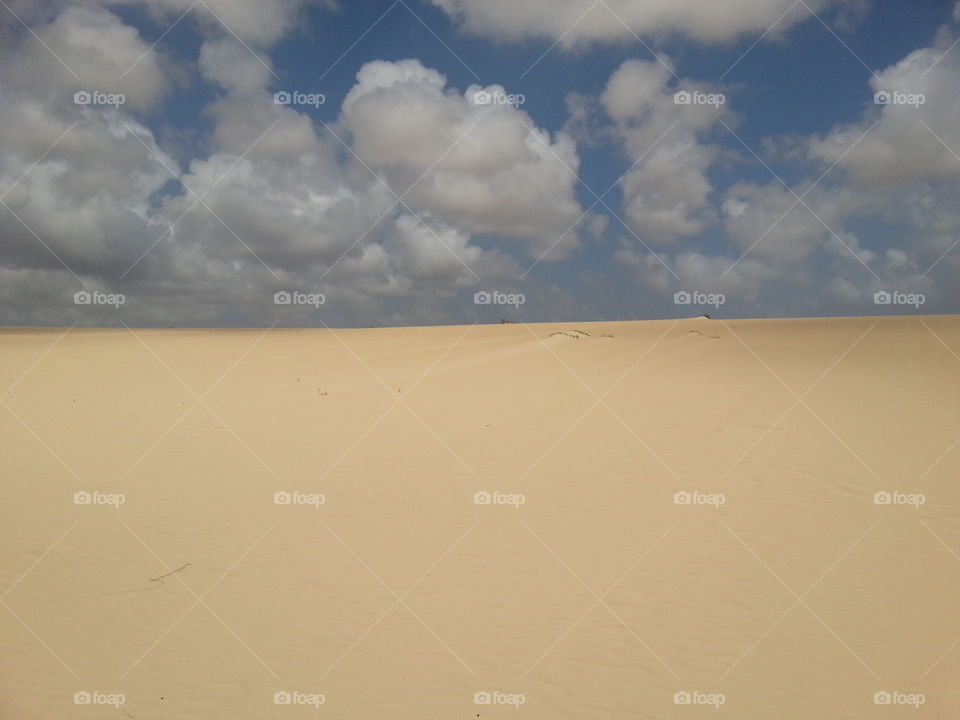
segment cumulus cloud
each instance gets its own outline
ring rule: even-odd
[[[164,21],[173,21],[185,12],[193,10],[202,25],[219,36],[226,28],[228,33],[237,36],[252,46],[263,47],[270,46],[294,28],[303,9],[309,4],[334,6],[333,0],[272,0],[268,3],[257,0],[206,0],[197,4],[192,0],[120,0],[125,3],[145,6],[147,10]]]
[[[789,189],[774,178],[766,182],[737,182],[723,191],[720,207],[721,229],[730,251],[710,254],[679,248],[675,253],[641,254],[628,242],[615,256],[643,286],[664,294],[685,286],[715,289],[761,308],[816,314],[826,308],[868,313],[876,312],[872,294],[880,289],[925,293],[929,307],[953,308],[960,297],[953,279],[960,270],[960,257],[955,253],[960,215],[955,199],[960,191],[960,141],[955,120],[960,112],[960,101],[954,91],[960,81],[960,61],[949,51],[956,40],[956,30],[942,27],[931,47],[918,49],[872,77],[863,89],[868,102],[860,121],[835,127],[824,135],[790,139],[790,150],[771,160],[795,166],[813,163],[812,172]],[[659,105],[649,100],[666,72],[647,64],[608,84],[607,110],[613,118],[653,117]],[[885,93],[879,99],[890,103],[874,104],[873,93]]]
[[[32,36],[6,47],[0,55],[0,199],[0,232],[5,238],[3,257],[8,268],[62,269],[64,263],[79,274],[110,272],[134,261],[139,251],[161,232],[150,217],[150,196],[176,175],[171,161],[156,144],[151,132],[128,112],[153,106],[166,89],[157,56],[132,28],[125,27],[116,16],[103,10],[69,9],[49,24],[36,28],[36,34],[63,58],[80,79],[75,78]],[[115,80],[108,90],[127,94],[127,103],[116,108],[74,104],[73,94],[81,89],[103,87],[104,80]],[[140,57],[142,62],[125,78],[118,77]]]
[[[417,59],[398,62],[375,62],[364,65],[344,102],[342,124],[351,135],[354,153],[372,170],[382,173],[394,190],[413,208],[425,210],[473,234],[491,234],[523,240],[531,256],[538,256],[553,246],[551,259],[576,246],[576,233],[566,233],[578,220],[583,212],[573,194],[580,162],[574,141],[563,131],[552,136],[535,125],[502,86],[471,86],[463,93],[447,88],[444,76],[423,66]]]
[[[620,181],[623,193],[625,219],[642,241],[649,243],[671,243],[682,237],[695,235],[705,229],[715,216],[707,198],[713,189],[706,172],[717,156],[717,148],[700,142],[700,136],[722,121],[733,122],[732,114],[719,101],[719,94],[689,80],[682,80],[672,89],[667,86],[674,74],[669,58],[661,57],[657,61],[627,60],[612,75],[601,98],[601,104],[615,122],[617,133],[633,166]],[[677,102],[692,96],[704,99],[710,94],[718,100],[714,104]]]
[[[741,252],[749,252],[751,257],[784,267],[795,267],[798,262],[804,260],[830,237],[830,231],[818,218],[822,218],[826,224],[837,219],[833,214],[823,219],[824,206],[807,197],[804,201],[809,205],[815,205],[820,212],[813,211],[798,203],[796,197],[779,183],[773,181],[764,185],[753,183],[738,183],[727,189],[722,206],[723,223],[726,234]]]
[[[870,219],[882,222],[889,232],[878,232],[860,257],[868,257],[872,273],[865,278],[870,287],[897,287],[924,292],[931,298],[960,300],[953,278],[960,269],[960,260],[954,251],[960,222],[960,211],[955,200],[960,192],[960,133],[955,119],[960,115],[960,99],[955,91],[960,81],[960,60],[950,51],[957,38],[955,28],[942,27],[931,47],[918,49],[870,79],[870,93],[884,92],[889,104],[870,104],[858,122],[837,127],[825,135],[811,138],[808,144],[809,158],[824,165],[836,163],[837,168],[825,182],[829,189],[822,194],[830,199],[837,226]],[[946,284],[932,285],[932,277],[950,278]],[[839,293],[847,284],[839,281],[831,286]]]
[[[515,280],[521,272],[515,260],[494,247],[481,248],[472,241],[476,231],[512,231],[532,246],[579,210],[569,191],[573,179],[546,178],[542,165],[560,175],[555,151],[577,167],[572,142],[552,139],[515,108],[479,108],[445,84],[436,71],[421,67],[404,84],[386,83],[416,118],[433,118],[428,131],[449,139],[475,122],[479,131],[426,175],[420,195],[411,194],[405,207],[396,203],[405,171],[423,173],[424,157],[411,148],[390,159],[374,140],[389,129],[363,114],[374,108],[377,72],[363,72],[351,96],[356,112],[333,129],[359,149],[350,151],[296,107],[274,103],[269,56],[253,53],[234,38],[210,37],[201,46],[196,69],[219,89],[204,111],[212,122],[206,156],[193,157],[183,169],[135,114],[155,107],[169,90],[162,70],[165,60],[113,13],[93,5],[67,8],[33,29],[81,78],[77,79],[27,33],[0,53],[0,225],[4,287],[0,301],[18,317],[35,322],[112,321],[105,314],[72,306],[71,294],[80,289],[126,292],[128,312],[140,322],[215,322],[232,312],[265,319],[275,312],[271,294],[278,289],[311,288],[327,293],[335,317],[356,319],[388,302],[401,314],[396,298],[414,301],[422,319],[443,317],[442,304],[481,281]],[[126,93],[128,102],[116,108],[74,104],[73,96],[87,78],[118,83],[103,89]],[[493,194],[474,209],[456,204],[456,190],[443,185],[468,182],[473,163]],[[542,216],[537,191],[559,198]],[[517,145],[504,153],[499,131],[515,133]],[[517,221],[525,201],[533,212],[526,228]],[[288,313],[290,322],[309,322],[307,311]],[[34,282],[44,288],[46,303],[36,303]],[[429,137],[420,151],[433,152]],[[535,131],[545,148],[531,143]],[[355,158],[366,156],[370,171]],[[399,63],[401,73],[413,66]]]
[[[628,232],[612,258],[642,290],[664,297],[681,288],[721,292],[749,307],[813,313],[835,308],[869,310],[869,292],[899,287],[958,302],[956,284],[933,282],[960,273],[960,251],[950,253],[960,224],[957,116],[960,57],[951,49],[957,28],[942,29],[933,46],[916,50],[863,86],[867,105],[861,119],[815,137],[797,138],[779,161],[816,168],[794,188],[798,193],[833,162],[836,168],[794,208],[795,196],[775,180],[713,188],[711,174],[736,117],[729,104],[676,103],[674,93],[716,93],[719,89],[678,76],[669,57],[626,61],[613,73],[599,96],[568,95],[569,120],[561,131],[548,131],[501,85],[453,87],[442,73],[414,59],[363,64],[342,105],[322,114],[272,101],[281,86],[268,49],[293,28],[309,0],[286,0],[271,6],[250,0],[199,3],[183,22],[201,32],[197,56],[175,57],[148,42],[111,7],[137,5],[159,22],[171,22],[191,6],[186,0],[53,0],[43,3],[8,0],[41,41],[0,12],[0,305],[6,318],[35,323],[116,322],[116,313],[73,307],[69,296],[80,288],[127,292],[124,320],[148,324],[266,322],[278,319],[271,295],[280,289],[326,293],[323,320],[346,324],[461,321],[471,313],[462,302],[477,287],[508,289],[518,282],[531,259],[567,260],[582,242],[601,243],[609,234],[607,215],[584,214],[576,194],[583,144],[616,145],[629,169],[619,183]],[[164,109],[189,69],[208,93],[195,141],[180,154],[167,143]],[[745,11],[711,26],[712,3],[687,24],[688,35],[717,41],[752,31],[775,2],[715,2]],[[609,2],[638,32],[673,31],[693,4]],[[585,312],[593,297],[527,281],[527,319]],[[522,20],[510,33],[551,37],[576,3],[558,0],[546,19],[536,3],[507,3],[500,10]],[[562,43],[616,39],[625,31],[600,4]],[[499,4],[436,0],[473,30],[502,20],[487,14]],[[76,105],[72,94],[83,90],[123,93],[127,101],[119,107]],[[883,90],[925,96],[923,105],[874,105],[868,96]],[[288,308],[281,322],[310,324],[318,317],[310,308]],[[802,18],[788,13],[782,28]],[[646,253],[638,239],[657,248]]]
[[[564,48],[587,42],[631,41],[637,35],[676,33],[709,42],[729,41],[746,33],[763,33],[775,25],[774,33],[810,18],[810,12],[791,0],[712,0],[708,3],[697,0],[607,0],[599,4],[590,0],[552,0],[548,2],[516,2],[512,0],[431,0],[469,32],[495,39],[519,40],[534,37],[558,42]],[[807,5],[815,12],[836,3],[832,0],[808,0]]]
[[[228,41],[208,41],[201,52],[201,71],[226,91],[208,110],[216,122],[213,130],[214,152],[204,160],[195,160],[180,180],[193,192],[170,199],[163,208],[164,217],[176,222],[174,238],[211,264],[241,265],[268,282],[309,282],[309,276],[322,277],[329,288],[347,279],[354,291],[361,286],[372,294],[395,295],[427,287],[441,294],[476,279],[474,266],[499,273],[508,266],[470,243],[470,232],[423,211],[417,216],[400,206],[386,181],[368,171],[357,171],[350,155],[330,133],[319,132],[308,116],[289,106],[275,103],[266,86],[269,74],[257,71],[258,60]],[[423,78],[437,73],[421,67]],[[204,197],[202,205],[195,204],[197,195]]]
[[[960,188],[960,162],[945,145],[960,147],[953,118],[959,113],[954,89],[960,79],[957,61],[945,53],[956,37],[942,29],[933,47],[918,50],[870,80],[869,94],[884,91],[926,95],[926,102],[915,106],[871,103],[860,122],[835,128],[825,135],[795,142],[788,161],[813,160],[822,170],[837,162],[832,172],[813,187],[819,174],[803,179],[791,190],[778,181],[734,183],[723,192],[719,212],[720,225],[731,252],[710,254],[683,248],[673,253],[643,254],[627,240],[615,257],[645,287],[666,294],[684,286],[724,292],[748,304],[776,294],[777,307],[812,313],[825,306],[869,312],[875,290],[898,288],[925,293],[930,301],[944,301],[949,295],[930,278],[933,268],[950,275],[960,264],[948,251],[955,244],[960,212],[950,199]],[[695,156],[673,162],[669,153],[682,151],[681,137],[695,150],[703,147],[695,138],[710,127],[711,117],[681,117],[660,154],[664,159],[662,177],[657,178],[656,150],[650,151],[624,180],[625,208],[633,228],[645,239],[680,237],[689,221],[690,234],[699,236],[709,223],[698,223],[688,209],[699,206],[708,213],[705,161],[698,165]],[[677,116],[663,109],[670,64],[629,61],[611,78],[601,102],[637,153]],[[653,212],[653,198],[671,198],[671,179],[683,180],[662,214]],[[631,214],[631,190],[638,189],[640,212]],[[632,187],[630,176],[638,171],[650,177]],[[867,223],[868,233],[852,230]]]
[[[681,251],[672,256],[665,253],[656,254],[642,253],[626,244],[615,253],[615,260],[630,269],[638,282],[643,286],[665,296],[681,289],[713,293],[723,293],[740,303],[751,302],[776,274],[768,265],[751,258],[746,258],[737,263],[725,256],[709,254],[694,250]]]
[[[125,96],[124,108],[140,112],[148,111],[155,108],[169,89],[169,69],[160,54],[140,37],[136,29],[126,25],[114,14],[101,8],[69,7],[49,23],[35,28],[36,38],[23,39],[18,45],[17,67],[8,67],[3,75],[5,87],[20,94],[30,94],[49,102],[72,98],[74,92],[98,90],[105,93],[119,93]]]
[[[889,104],[871,105],[861,122],[839,127],[822,137],[812,138],[809,150],[811,157],[825,163],[838,162],[856,181],[869,184],[928,179],[932,180],[960,176],[960,163],[954,154],[960,152],[960,125],[955,121],[960,114],[960,96],[956,91],[960,75],[960,56],[949,51],[956,39],[955,32],[943,28],[933,46],[916,50],[894,65],[880,72],[869,81],[872,93],[883,93],[879,100],[888,100]]]
[[[275,103],[266,86],[272,78],[269,63],[265,57],[254,55],[233,39],[219,39],[206,41],[201,48],[199,60],[200,73],[208,80],[224,89],[206,108],[206,114],[214,120],[212,144],[217,151],[237,155],[265,156],[277,159],[285,158],[296,166],[296,161],[305,151],[317,149],[317,134],[313,123],[307,115],[285,105]]]

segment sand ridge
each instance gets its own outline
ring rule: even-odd
[[[289,717],[568,718],[629,717],[953,717],[958,711],[960,553],[960,317],[913,317],[520,324],[350,330],[0,330],[0,435],[4,470],[0,551],[1,717],[32,718],[104,715],[131,718]],[[87,692],[91,707],[77,706],[74,695]]]

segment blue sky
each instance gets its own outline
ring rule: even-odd
[[[960,226],[960,99],[959,5],[946,1],[717,0],[708,19],[699,5],[686,1],[659,15],[637,0],[562,0],[554,5],[447,0],[257,4],[249,0],[192,3],[185,0],[79,0],[45,5],[14,1],[0,11],[6,59],[0,72],[0,239],[0,323],[55,325],[375,325],[675,317],[709,312],[728,317],[957,312]],[[672,98],[679,89],[723,95],[723,106],[681,107]],[[116,107],[76,104],[75,91],[123,92],[126,102]],[[277,106],[273,92],[322,93],[323,105]],[[523,105],[477,106],[475,92],[522,94]],[[879,89],[922,98],[922,103],[875,104]],[[503,304],[497,290],[523,299]]]

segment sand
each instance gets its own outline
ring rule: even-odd
[[[705,320],[331,330],[0,330],[0,454],[3,474],[0,525],[0,718],[236,718],[775,718],[960,717],[960,316],[789,320]]]

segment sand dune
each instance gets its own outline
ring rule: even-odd
[[[0,330],[0,437],[3,471],[0,533],[0,718],[120,717],[125,718],[775,718],[960,717],[960,317],[622,322],[336,330]]]

